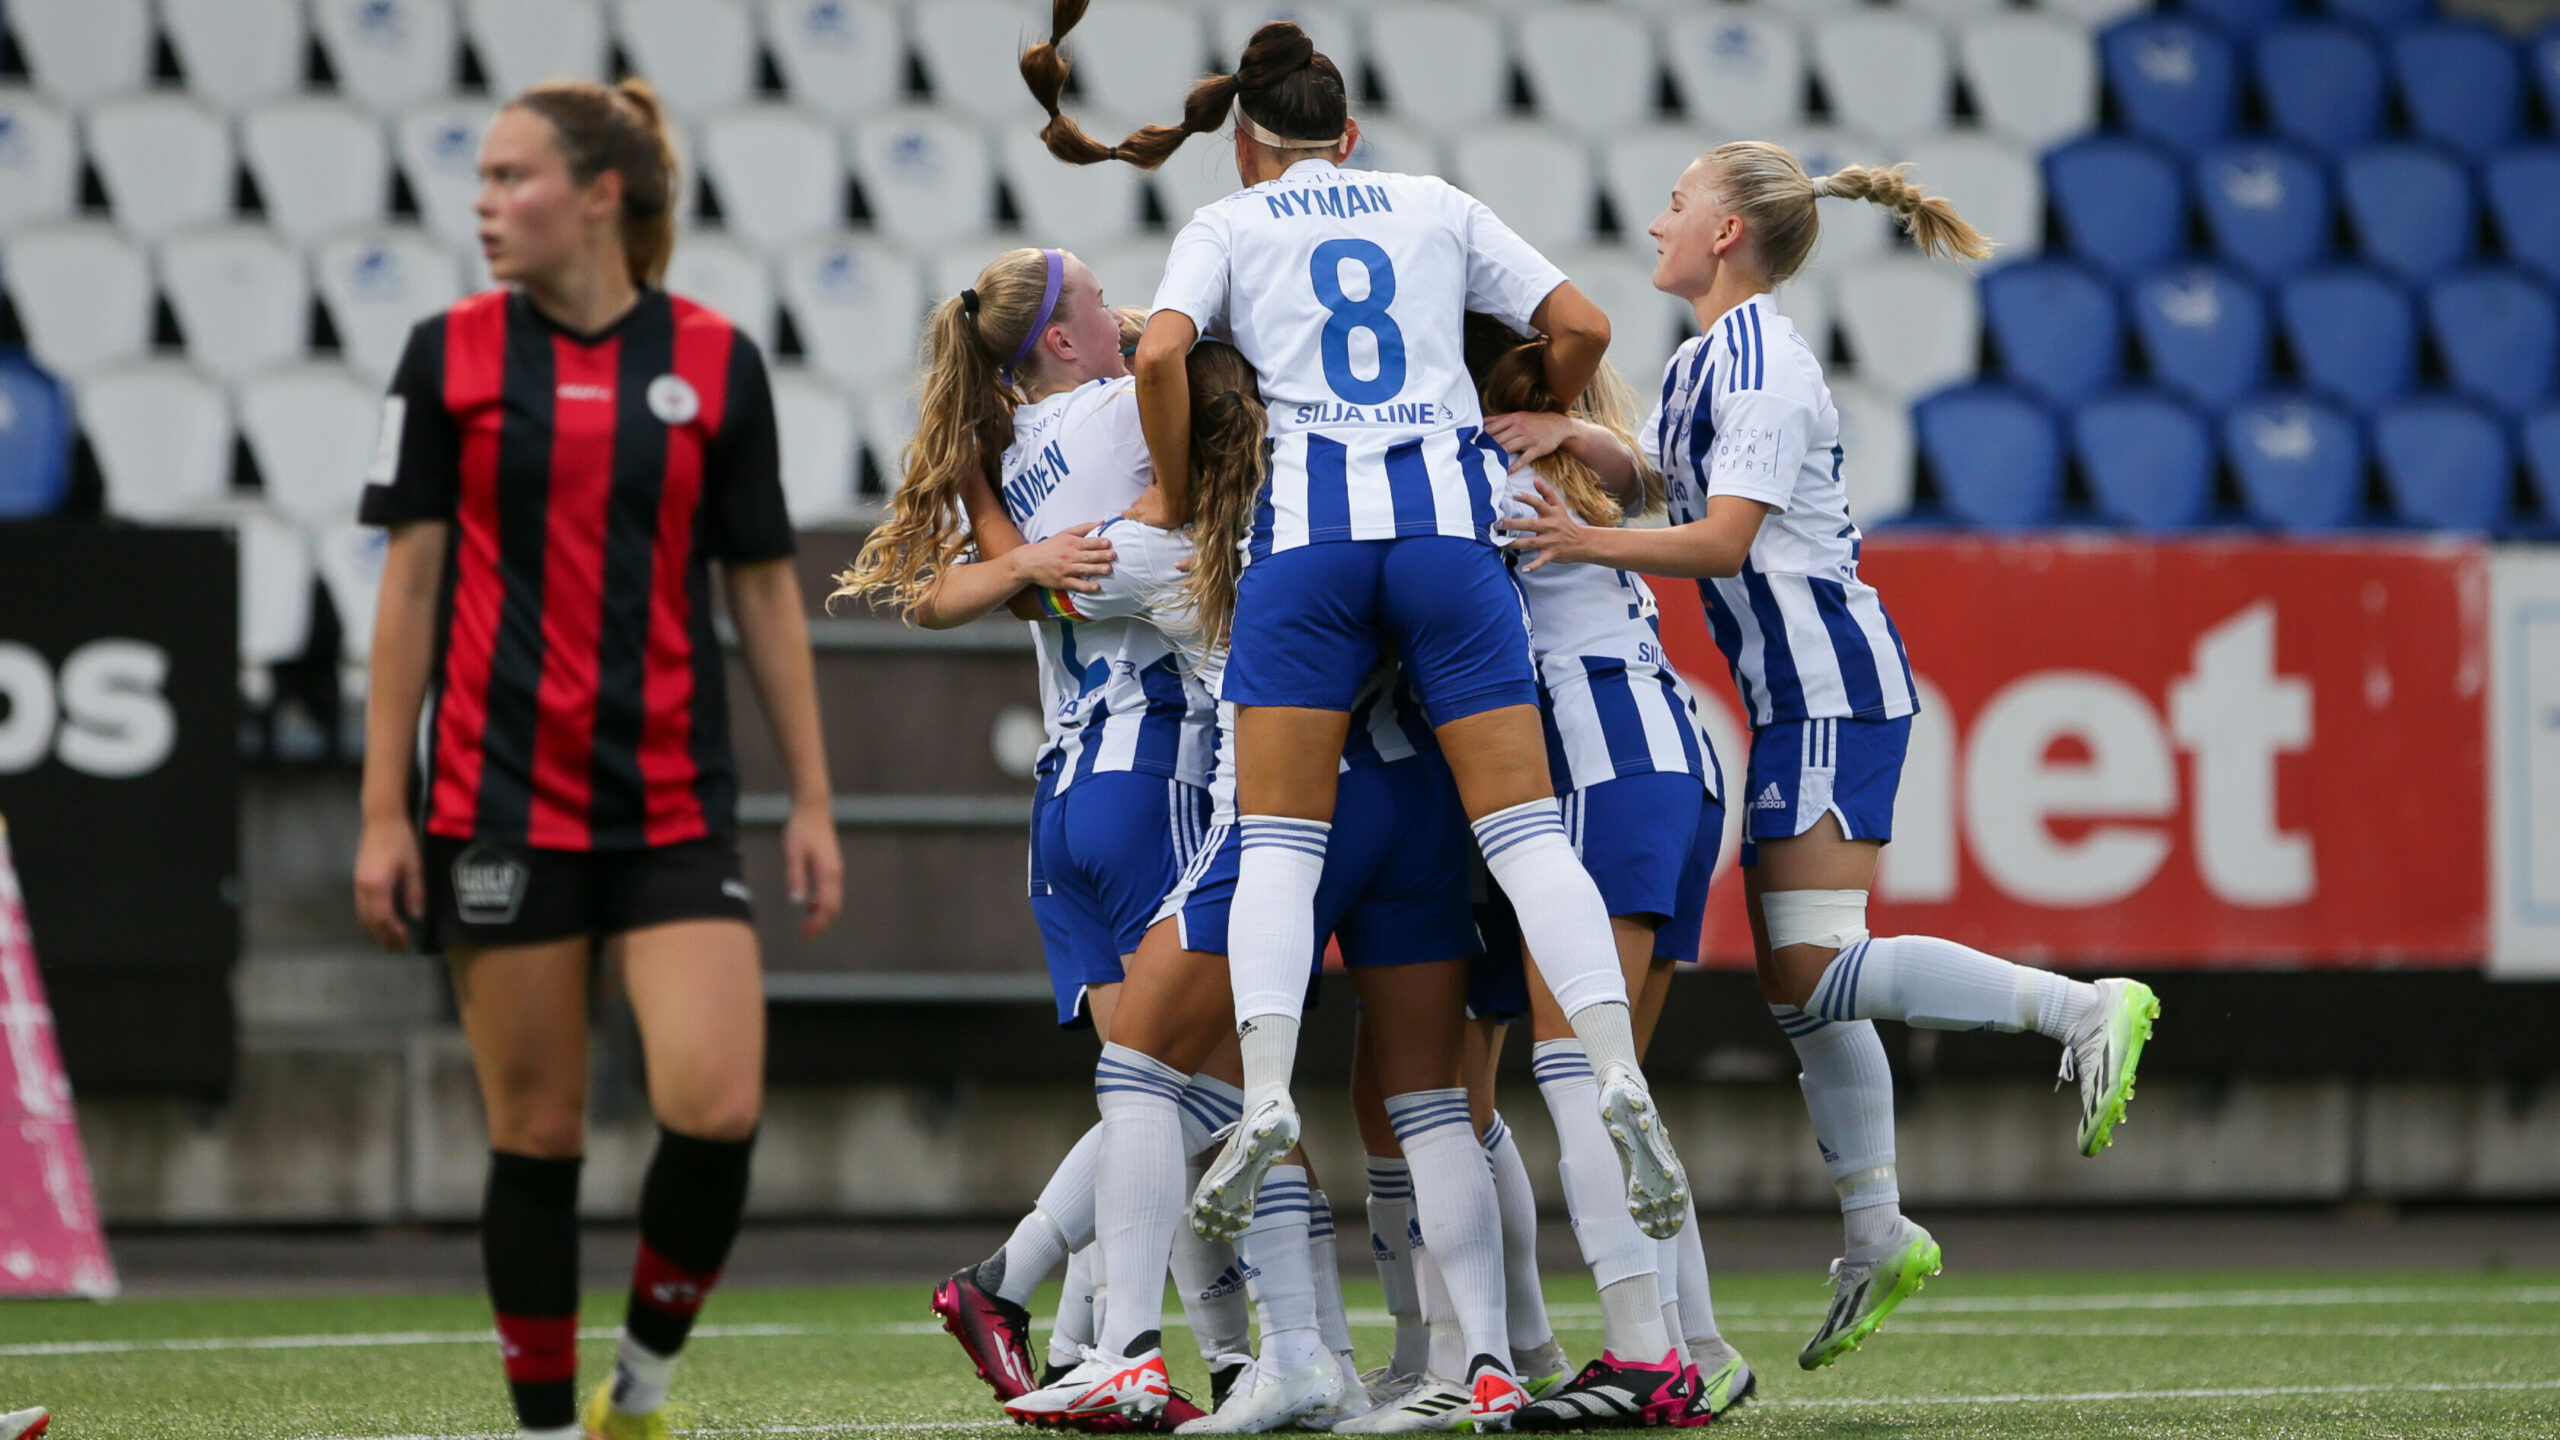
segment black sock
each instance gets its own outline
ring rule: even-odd
[[[729,1142],[685,1136],[664,1127],[644,1181],[640,1207],[640,1244],[625,1320],[625,1332],[656,1355],[671,1357],[679,1352],[707,1295],[716,1283],[738,1229],[748,1184],[753,1136]]]
[[[484,1269],[502,1343],[502,1353],[519,1423],[524,1429],[552,1429],[576,1421],[576,1334],[578,1321],[577,1200],[581,1158],[547,1159],[493,1151],[484,1200],[482,1240]]]

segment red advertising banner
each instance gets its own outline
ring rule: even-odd
[[[5,824],[0,826],[0,1296],[112,1296],[119,1287],[105,1244],[65,1075],[26,922],[23,898],[9,854]]]
[[[2006,539],[1886,537],[1869,542],[1861,563],[1902,633],[1923,700],[1869,917],[1875,933],[1930,933],[2054,968],[2477,966],[2487,950],[2485,553],[2453,543],[2126,542],[2100,537]],[[1728,673],[1708,634],[1693,583],[1656,580],[1668,649],[1701,692],[1732,796],[1744,793],[1745,735]],[[1709,964],[1748,966],[1750,941],[1729,839],[1705,931]]]

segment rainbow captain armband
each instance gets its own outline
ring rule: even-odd
[[[1073,595],[1067,592],[1042,587],[1036,589],[1034,593],[1044,618],[1063,620],[1083,620],[1088,618],[1076,609]]]

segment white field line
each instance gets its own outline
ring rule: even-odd
[[[68,1356],[156,1352],[247,1351],[393,1347],[496,1342],[495,1330],[468,1330],[82,1341],[24,1343],[0,1346],[0,1358]],[[821,1327],[781,1324],[697,1325],[691,1333],[699,1337],[734,1338],[805,1335],[818,1332]],[[578,1334],[583,1340],[608,1340],[618,1337],[619,1327],[585,1327]]]

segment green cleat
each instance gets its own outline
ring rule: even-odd
[[[1942,1268],[1941,1248],[1925,1229],[1905,1218],[1898,1242],[1879,1259],[1854,1263],[1844,1259],[1834,1260],[1831,1273],[1836,1295],[1825,1320],[1800,1353],[1799,1364],[1806,1370],[1819,1369],[1858,1347],[1883,1324],[1886,1318]]]
[[[2078,1143],[2082,1156],[2093,1157],[2111,1143],[2115,1128],[2124,1122],[2127,1106],[2133,1094],[2138,1063],[2161,1007],[2155,993],[2141,982],[2123,979],[2106,979],[2094,982],[2099,994],[2096,1009],[2083,1030],[2065,1045],[2060,1081],[2079,1080],[2081,1102]]]

